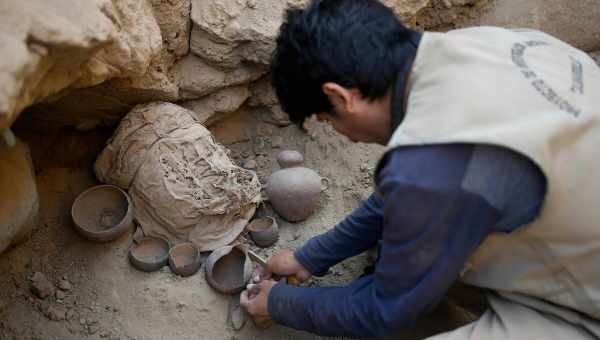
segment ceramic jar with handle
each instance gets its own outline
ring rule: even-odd
[[[306,219],[315,211],[319,204],[320,196],[321,191],[327,189],[328,181],[313,170],[302,166],[302,155],[296,151],[284,150],[279,155],[277,160],[282,168],[271,175],[267,182],[266,191],[272,206],[279,215],[290,222],[298,222]]]

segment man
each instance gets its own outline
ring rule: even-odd
[[[279,35],[272,63],[273,84],[284,110],[298,123],[314,114],[354,141],[388,144],[375,174],[376,192],[335,228],[312,239],[294,253],[282,252],[268,259],[268,271],[282,275],[295,274],[301,279],[324,274],[330,266],[379,244],[379,254],[375,270],[344,287],[298,288],[266,279],[242,294],[241,303],[260,326],[273,321],[290,327],[329,336],[382,337],[411,326],[438,303],[455,279],[490,290],[488,311],[477,321],[434,339],[592,339],[600,336],[600,270],[595,262],[600,258],[600,182],[593,177],[600,171],[600,70],[586,54],[540,31],[480,27],[441,33],[418,33],[403,26],[388,8],[375,0],[313,0],[306,9],[289,10]]]

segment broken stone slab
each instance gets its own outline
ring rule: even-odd
[[[45,275],[40,272],[35,272],[31,279],[31,284],[30,288],[33,294],[37,296],[38,298],[43,299],[55,293],[55,288],[53,284],[47,279]]]
[[[228,67],[237,67],[243,60],[268,65],[271,53],[274,49],[276,36],[283,19],[283,14],[286,8],[290,7],[290,3],[285,1],[269,0],[260,1],[246,0],[193,0],[191,16],[193,24],[190,46],[193,53],[212,62]]]
[[[247,84],[230,87],[220,90],[200,99],[182,102],[181,105],[186,108],[194,112],[199,122],[205,126],[209,126],[226,117],[227,114],[235,112],[248,98],[250,94],[249,88]]]
[[[246,64],[242,65],[238,68],[231,70],[215,67],[210,65],[197,56],[191,54],[178,61],[174,66],[173,73],[178,80],[180,89],[179,94],[181,99],[197,99],[223,88],[252,82],[266,73],[266,67],[255,64]]]
[[[267,75],[254,82],[250,85],[250,89],[251,95],[248,102],[249,105],[254,107],[259,106],[270,106],[278,104],[278,100],[274,89],[271,84],[269,75]]]
[[[286,126],[291,124],[289,117],[280,107],[275,91],[270,82],[270,77],[266,76],[252,83],[250,87],[251,95],[248,101],[248,106],[260,108],[259,109],[256,114],[265,122],[279,126]]]
[[[251,95],[247,105],[259,108],[257,113],[263,121],[279,126],[286,126],[291,124],[289,117],[280,107],[276,94],[270,82],[270,76],[266,76],[252,83],[250,87]],[[260,110],[261,107],[265,109]]]

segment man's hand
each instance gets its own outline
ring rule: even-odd
[[[273,325],[274,323],[268,312],[268,300],[269,294],[272,288],[278,282],[271,280],[264,280],[256,284],[249,284],[246,291],[245,289],[241,294],[240,299],[240,305],[244,307],[253,320],[255,324],[258,328],[266,329]]]
[[[267,260],[267,267],[260,276],[261,279],[269,279],[273,273],[282,276],[286,276],[295,275],[297,279],[301,282],[305,281],[311,277],[310,272],[305,269],[296,259],[293,253],[288,250],[284,250],[271,257]]]

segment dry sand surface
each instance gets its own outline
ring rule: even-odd
[[[171,273],[167,266],[155,273],[143,273],[132,268],[127,259],[127,250],[132,235],[128,234],[113,243],[95,244],[83,239],[75,233],[70,221],[70,207],[77,194],[96,183],[90,164],[93,157],[82,151],[97,153],[110,132],[82,135],[74,133],[56,138],[44,138],[26,133],[20,134],[32,147],[41,199],[41,215],[40,228],[28,241],[4,254],[0,261],[0,339],[74,339],[89,338],[129,339],[318,339],[313,335],[277,326],[265,331],[257,330],[249,320],[240,331],[236,331],[228,318],[228,310],[238,301],[238,297],[218,294],[207,285],[202,271],[188,278],[181,278]],[[278,169],[274,157],[283,148],[297,149],[305,155],[306,164],[330,180],[330,188],[322,193],[320,209],[305,222],[292,224],[279,219],[281,235],[278,242],[271,248],[258,250],[264,257],[284,248],[296,248],[309,238],[330,228],[371,192],[371,170],[375,164],[380,148],[350,142],[336,134],[330,128],[315,123],[308,136],[295,126],[280,128],[260,122],[250,113],[234,118],[214,128],[217,139],[231,147],[233,158],[241,165],[254,163],[263,183],[271,172]],[[364,255],[336,266],[325,278],[311,281],[309,285],[326,285],[343,284],[361,273],[366,261]],[[30,279],[35,272],[41,272],[56,286],[67,286],[44,299],[37,298],[30,290]],[[272,214],[267,202],[259,209],[258,214]]]
[[[170,273],[168,266],[155,273],[143,273],[132,268],[127,259],[127,251],[131,238],[130,233],[111,243],[97,244],[84,240],[75,233],[70,222],[70,207],[77,194],[97,183],[91,169],[91,162],[111,132],[86,133],[60,132],[60,139],[22,131],[21,137],[32,145],[41,199],[41,227],[28,241],[4,254],[0,261],[0,339],[71,339],[94,338],[119,339],[320,339],[311,334],[277,326],[265,331],[257,330],[249,319],[240,330],[239,313],[233,324],[228,311],[235,308],[239,297],[222,295],[214,291],[206,282],[202,271],[188,278],[182,278]],[[262,122],[258,113],[243,113],[212,128],[216,138],[232,150],[231,155],[239,164],[255,167],[263,184],[270,173],[278,169],[274,156],[284,148],[296,149],[305,155],[305,164],[330,180],[329,188],[321,194],[321,208],[305,222],[292,224],[280,219],[280,239],[273,247],[265,249],[253,248],[266,257],[281,249],[299,247],[309,238],[332,227],[372,192],[372,171],[383,148],[377,146],[351,143],[328,127],[315,121],[309,122],[307,135],[295,126],[280,128]],[[368,253],[336,265],[325,278],[312,279],[307,285],[341,285],[360,275],[368,261]],[[37,298],[30,290],[31,278],[35,272],[41,272],[57,287],[52,295],[44,299]],[[258,210],[257,215],[272,215],[270,207],[267,202]],[[424,328],[425,332],[435,329],[437,325],[427,324]]]

